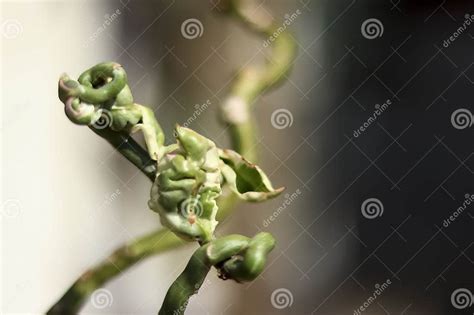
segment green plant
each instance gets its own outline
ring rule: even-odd
[[[119,249],[101,264],[85,273],[50,310],[49,313],[74,313],[78,311],[87,296],[117,274],[144,258],[170,249],[189,241],[197,241],[200,246],[194,253],[185,269],[169,289],[159,314],[183,314],[190,296],[198,290],[212,266],[216,267],[222,279],[233,279],[239,282],[254,280],[264,268],[267,254],[273,249],[275,241],[269,233],[260,233],[251,239],[240,235],[231,235],[215,239],[214,233],[218,220],[226,217],[236,200],[261,201],[277,196],[282,190],[273,188],[267,177],[259,167],[243,158],[241,154],[251,161],[256,159],[254,142],[255,132],[249,108],[257,97],[280,81],[289,70],[294,54],[294,44],[290,34],[282,33],[273,44],[271,58],[263,68],[248,67],[238,73],[226,101],[222,107],[224,120],[229,126],[233,146],[236,151],[217,148],[212,141],[190,129],[176,126],[175,133],[176,143],[165,146],[163,133],[150,108],[134,102],[124,69],[118,64],[113,62],[101,63],[84,72],[76,81],[63,74],[59,81],[59,97],[64,104],[67,117],[74,123],[88,126],[97,134],[105,139],[153,181],[149,204],[150,208],[158,213],[162,223],[167,229],[157,231]],[[276,27],[267,21],[261,21],[248,11],[251,2],[227,1],[225,11],[241,20],[254,31],[266,36],[271,35]],[[136,143],[130,135],[135,132],[142,132],[145,140],[146,150]]]

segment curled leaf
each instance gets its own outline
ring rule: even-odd
[[[219,155],[224,164],[221,167],[222,173],[226,182],[235,193],[243,200],[256,202],[266,200],[277,196],[285,189],[283,188],[274,189],[270,181],[264,172],[256,165],[248,161],[238,153],[232,150],[224,149],[226,150],[219,150]]]
[[[164,141],[164,135],[154,116],[154,112],[148,107],[135,103],[130,89],[128,85],[126,73],[122,66],[114,62],[106,62],[95,65],[80,75],[77,81],[71,79],[65,74],[61,76],[58,85],[58,92],[60,100],[65,104],[65,111],[68,118],[74,123],[81,125],[88,125],[97,130],[108,129],[117,132],[133,133],[139,131],[143,133],[150,158],[155,160],[159,158]]]

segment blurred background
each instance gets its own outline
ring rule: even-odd
[[[296,12],[300,12],[287,28],[299,45],[293,71],[282,86],[257,100],[254,115],[258,122],[257,142],[261,165],[276,186],[285,186],[287,194],[264,204],[241,204],[219,228],[219,235],[237,233],[251,235],[263,230],[274,234],[278,242],[261,277],[248,285],[219,280],[213,270],[199,294],[191,300],[187,314],[470,314],[474,313],[473,181],[473,94],[474,4],[470,1],[450,1],[342,0],[338,1],[256,0],[279,24]],[[136,101],[154,107],[158,119],[170,140],[174,123],[183,123],[194,114],[197,104],[211,104],[188,126],[214,140],[221,148],[229,145],[228,135],[218,119],[218,107],[228,91],[230,80],[238,69],[248,63],[262,64],[268,51],[263,44],[265,40],[246,30],[239,22],[220,13],[209,1],[156,0],[152,1],[2,1],[1,94],[2,109],[1,310],[4,314],[44,313],[87,268],[105,259],[115,248],[159,227],[158,216],[146,207],[151,183],[137,169],[88,129],[70,124],[57,97],[57,79],[63,71],[75,78],[84,70],[102,61],[113,60],[125,66]],[[170,284],[184,267],[195,246],[189,246],[144,260],[104,286],[113,299],[102,309],[89,302],[81,311],[85,314],[156,314]],[[192,39],[182,36],[181,25],[191,17],[202,23],[202,36]],[[285,108],[284,124],[276,125],[271,114]]]

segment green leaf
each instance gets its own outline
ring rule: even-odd
[[[235,193],[243,200],[257,202],[266,200],[278,196],[284,189],[284,187],[274,189],[270,181],[264,172],[256,165],[248,161],[235,151],[226,149],[222,150],[219,150],[219,155],[224,164],[221,168],[221,170],[226,182]]]

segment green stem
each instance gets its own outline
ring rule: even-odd
[[[252,65],[240,70],[237,74],[234,80],[229,94],[224,102],[223,111],[223,119],[230,126],[231,134],[231,139],[237,151],[241,153],[248,160],[253,162],[257,159],[257,155],[255,141],[255,123],[253,118],[249,114],[254,103],[259,97],[270,89],[276,88],[280,84],[291,69],[296,52],[296,45],[292,36],[288,32],[283,32],[271,43],[271,53],[264,67],[259,67]],[[262,11],[262,7],[256,7],[252,1],[230,0],[222,5],[227,7],[227,12],[237,18],[246,27],[260,36],[269,38],[279,27],[273,23],[269,23],[260,19]]]
[[[238,74],[234,81],[233,86],[222,107],[224,121],[229,125],[232,143],[235,149],[249,160],[255,162],[257,155],[255,140],[255,123],[249,114],[252,105],[259,96],[269,88],[277,86],[291,69],[291,65],[294,58],[296,46],[291,35],[283,33],[274,41],[272,55],[263,69],[258,69],[252,66],[244,69]],[[164,315],[184,314],[190,297],[198,291],[213,264],[209,261],[205,255],[208,251],[208,245],[204,245],[195,252],[182,274],[178,277],[168,291],[159,314]],[[251,258],[244,256],[233,258],[226,257],[226,261],[223,268],[227,269],[227,276],[239,281],[252,281],[263,269],[266,256],[274,245],[273,237],[267,233],[263,233],[267,239],[263,241],[257,235],[250,254]],[[252,30],[263,35],[270,36],[278,28],[271,23],[267,28],[266,23],[252,17],[259,15],[255,8],[243,7],[240,0],[232,0],[227,3],[230,13],[233,14]],[[236,235],[229,238],[225,237],[212,242],[219,242],[223,240],[230,249],[235,243],[234,237],[240,239],[245,237]],[[259,263],[257,268],[255,263],[257,259]],[[252,15],[247,14],[252,11]]]
[[[150,158],[149,154],[126,132],[118,132],[114,131],[109,128],[101,129],[96,129],[92,127],[90,129],[98,135],[104,139],[116,149],[120,153],[136,166],[138,168],[152,181],[154,180],[156,173],[156,161]]]
[[[98,265],[93,267],[82,274],[59,300],[46,314],[77,314],[90,295],[97,289],[101,287],[107,282],[146,258],[162,253],[177,247],[191,244],[186,242],[167,229],[161,229],[147,234],[119,248],[115,251]],[[219,210],[217,219],[220,221],[225,219],[230,213],[237,200],[236,196],[229,192],[226,196],[219,201]]]
[[[174,282],[166,294],[163,304],[158,315],[183,315],[186,308],[190,297],[197,293],[212,266],[218,268],[221,279],[233,279],[239,282],[254,280],[262,271],[264,267],[268,253],[274,248],[275,242],[274,238],[268,233],[261,232],[251,239],[240,235],[229,235],[212,241],[204,245],[197,249],[190,259],[185,269]]]
[[[133,265],[145,258],[168,250],[185,243],[184,241],[180,239],[168,230],[164,229],[151,233],[128,244],[118,249],[100,264],[87,271],[78,279],[74,283],[63,296],[46,314],[77,314],[87,298],[98,288],[102,286],[108,281]]]
[[[234,96],[244,100],[242,116],[247,119],[235,121],[224,115],[224,121],[228,124],[233,148],[244,156],[250,161],[255,162],[257,158],[254,122],[250,117],[250,106],[261,95],[277,85],[290,69],[295,53],[295,44],[293,39],[289,34],[283,33],[272,44],[272,56],[264,68],[260,70],[250,67],[240,72],[233,82],[229,97]],[[77,313],[92,292],[121,273],[148,257],[162,253],[185,244],[184,242],[166,229],[162,229],[152,232],[118,249],[100,264],[92,268],[82,275],[55,304],[47,313],[56,314],[64,310],[71,311],[65,313]],[[128,159],[140,169],[153,181],[155,170],[151,168],[151,163],[144,150],[130,138],[128,142],[119,139],[120,135],[99,131],[99,135],[105,139],[115,147]],[[250,18],[239,6],[240,1],[232,0],[234,5],[230,12],[252,30],[263,36],[267,36],[276,30],[275,25],[266,26]],[[219,199],[219,210],[217,218],[221,222],[227,218],[237,201],[235,194],[228,194]],[[139,248],[140,251],[130,251],[129,248]]]

